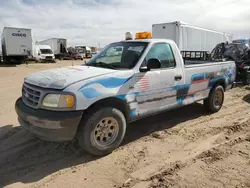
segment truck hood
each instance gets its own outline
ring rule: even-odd
[[[107,69],[95,67],[83,66],[68,66],[70,67],[57,68],[39,72],[37,73],[32,74],[24,79],[25,82],[33,85],[45,88],[58,89],[63,89],[72,84],[83,80],[88,79],[99,76],[116,72],[118,70]]]

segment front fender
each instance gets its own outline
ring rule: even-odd
[[[115,75],[116,74],[111,75],[107,75],[100,77],[83,81],[81,82],[76,83],[65,89],[65,91],[69,91],[74,93],[76,96],[76,110],[84,110],[96,102],[106,98],[115,97],[122,95],[127,94],[130,92],[130,86],[132,82],[133,84],[133,71],[129,70],[131,71],[122,71],[123,74]]]

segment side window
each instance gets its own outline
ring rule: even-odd
[[[162,68],[172,68],[176,66],[176,65],[173,53],[170,45],[166,43],[157,43],[153,45],[146,56],[144,63],[146,63],[149,59],[154,58],[156,58],[160,60]]]

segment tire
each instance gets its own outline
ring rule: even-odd
[[[243,81],[243,84],[246,85],[250,84],[250,73],[246,75]]]
[[[102,156],[106,155],[110,153],[120,145],[123,140],[126,130],[126,120],[122,112],[115,108],[109,107],[105,107],[101,109],[100,108],[92,110],[87,117],[83,117],[83,121],[80,124],[79,130],[77,134],[78,143],[84,150],[91,154],[95,156]],[[109,128],[103,128],[104,126]],[[107,133],[103,133],[103,131]]]
[[[214,113],[218,112],[221,108],[223,104],[224,100],[224,88],[222,86],[218,85],[216,86],[211,90],[208,98],[204,100],[204,105],[205,107],[209,112]]]

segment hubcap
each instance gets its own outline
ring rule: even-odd
[[[100,121],[99,121],[94,130],[94,140],[96,144],[102,147],[104,146],[105,147],[113,143],[117,137],[118,136],[119,128],[117,120],[112,117],[108,117],[104,118]]]
[[[223,99],[223,93],[221,91],[217,91],[214,98],[214,105],[218,107],[220,107],[222,103]]]

